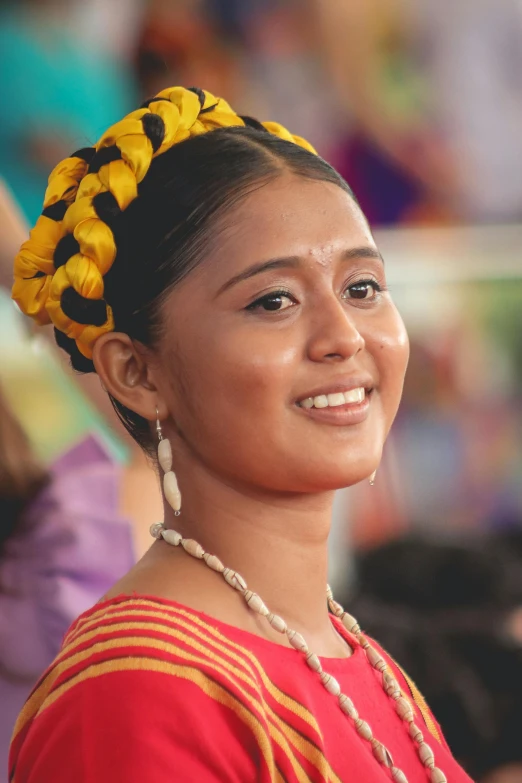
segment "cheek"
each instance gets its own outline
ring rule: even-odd
[[[221,339],[209,361],[205,371],[207,382],[215,385],[217,381],[223,394],[240,401],[243,407],[252,405],[271,408],[277,403],[281,405],[281,394],[288,394],[289,383],[294,372],[298,353],[295,344],[285,345],[287,341],[278,334],[272,335],[262,331],[250,330],[242,330],[241,335],[232,334]]]
[[[295,367],[299,354],[294,341],[286,341],[278,334],[267,334],[266,330],[251,329],[221,330],[210,339],[192,335],[177,352],[175,363],[177,394],[184,410],[180,411],[180,425],[186,429],[206,434],[219,432],[230,441],[236,431],[243,433],[247,430],[260,428],[281,415],[281,400],[286,398],[296,371]]]
[[[397,411],[401,398],[404,380],[409,358],[409,341],[403,321],[394,306],[386,316],[367,337],[367,347],[372,355],[378,371],[379,383],[379,393],[381,397],[389,429]]]

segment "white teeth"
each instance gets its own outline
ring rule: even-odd
[[[328,399],[326,395],[321,395],[313,398],[313,401],[314,407],[319,408],[324,408],[328,407]]]
[[[328,401],[328,406],[333,407],[344,405],[346,401],[345,398],[345,394],[341,393],[336,393],[327,395]]]
[[[365,397],[365,388],[358,388],[344,393],[345,403],[359,403],[364,401]]]
[[[335,407],[348,404],[360,403],[364,401],[366,394],[364,388],[360,387],[343,393],[342,392],[306,398],[299,403],[300,407],[307,409],[316,408],[320,409],[328,407]]]

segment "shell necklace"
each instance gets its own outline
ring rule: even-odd
[[[179,532],[164,527],[163,523],[154,523],[149,530],[155,539],[162,539],[170,545],[181,548],[191,556],[202,561],[211,569],[220,574],[230,586],[241,594],[250,610],[265,618],[272,628],[286,636],[291,646],[305,656],[306,663],[318,676],[323,686],[336,700],[341,711],[352,721],[356,731],[363,741],[369,743],[376,760],[384,767],[389,768],[394,783],[408,783],[408,779],[402,770],[395,766],[391,755],[385,746],[374,737],[369,724],[361,718],[351,699],[341,691],[340,685],[334,677],[324,671],[317,655],[309,647],[301,634],[289,628],[283,618],[270,612],[260,596],[248,589],[245,580],[238,572],[228,568],[215,555],[208,553],[196,540],[183,538]],[[381,676],[381,683],[385,692],[392,701],[400,718],[407,724],[411,740],[415,747],[421,762],[429,772],[431,783],[448,783],[445,774],[435,766],[434,754],[430,746],[426,743],[422,732],[415,722],[415,716],[410,702],[403,696],[399,683],[380,654],[368,641],[362,633],[359,625],[354,617],[344,610],[342,606],[334,600],[331,589],[327,584],[326,596],[330,610],[356,638],[363,649],[369,663]]]

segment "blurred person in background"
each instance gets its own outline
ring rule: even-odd
[[[116,58],[125,68],[130,68],[132,59],[143,22],[143,17],[151,0],[110,0],[110,4],[103,0],[69,0],[69,26],[89,50],[95,49],[102,52],[111,62]]]
[[[135,551],[139,556],[151,545],[145,521],[150,513],[159,516],[162,510],[162,503],[157,491],[157,481],[142,451],[120,426],[112,404],[95,376],[75,373],[61,351],[57,349],[52,328],[40,329],[36,335],[33,323],[18,313],[13,313],[4,323],[2,309],[11,301],[7,290],[11,288],[13,259],[29,231],[27,223],[11,191],[0,177],[0,321],[8,332],[16,323],[18,336],[3,336],[11,344],[8,358],[0,339],[0,383],[3,375],[7,395],[12,405],[17,405],[17,412],[32,440],[38,440],[38,434],[33,430],[40,428],[42,418],[35,414],[34,403],[38,401],[39,410],[47,418],[42,430],[52,429],[54,437],[66,447],[84,437],[86,433],[96,431],[110,442],[121,464],[121,489],[119,502],[121,513],[132,522]],[[19,362],[22,355],[26,357],[26,375],[15,382],[13,388],[6,382],[21,371],[10,364]],[[31,385],[31,391],[24,390],[21,401],[18,384]],[[52,375],[55,383],[49,387],[46,375]],[[48,340],[45,346],[40,342],[42,335]],[[75,432],[69,433],[73,418]]]
[[[317,33],[309,7],[300,0],[218,0],[153,0],[148,5],[136,56],[137,72],[144,96],[151,96],[166,83],[206,84],[212,93],[229,95],[229,101],[243,105],[245,113],[254,116],[278,116],[282,124],[298,127],[325,159],[331,159],[339,143],[342,112],[317,51]]]
[[[2,120],[0,124],[0,177],[6,180],[30,222],[34,222],[41,209],[41,201],[49,170],[73,149],[89,145],[108,126],[132,106],[134,95],[134,86],[127,69],[115,57],[84,40],[75,27],[74,4],[63,0],[0,0],[0,104],[2,108]]]
[[[119,516],[119,471],[97,440],[89,437],[66,453],[47,470],[34,455],[29,441],[0,391],[0,782],[7,781],[7,755],[15,719],[35,682],[59,650],[65,632],[74,618],[102,595],[134,562],[130,525]]]
[[[338,163],[352,185],[372,223],[386,223],[430,219],[484,222],[520,220],[522,216],[522,9],[518,0],[455,0],[450,3],[435,3],[430,0],[359,0],[333,3],[310,0],[316,13],[324,60],[343,106],[356,122],[354,133]]]
[[[447,740],[455,755],[473,778],[481,783],[520,783],[522,779],[522,636],[522,533],[512,532],[465,543],[442,543],[414,537],[393,542],[357,556],[357,590],[349,598],[362,624],[410,673],[425,696],[438,720],[444,725]]]
[[[163,0],[149,3],[138,48],[138,70],[144,93],[151,96],[166,80],[209,84],[210,88],[241,101],[251,115],[274,112],[286,123],[299,125],[326,159],[333,160],[350,182],[371,224],[508,221],[522,219],[522,67],[522,11],[517,0],[506,0],[500,8],[495,0],[457,0],[449,6],[424,0],[360,0],[326,3],[316,0],[280,0],[235,2],[218,0]]]
[[[109,129],[94,148],[77,151],[51,175],[42,214],[16,259],[13,298],[38,324],[53,323],[57,341],[80,373],[97,373],[129,433],[152,459],[163,478],[164,517],[150,527],[155,542],[137,565],[72,625],[61,651],[20,714],[11,743],[10,776],[26,783],[125,781],[269,781],[356,780],[404,783],[463,783],[470,780],[454,760],[439,727],[416,688],[382,649],[364,637],[355,619],[336,602],[327,584],[329,531],[335,490],[374,477],[400,400],[408,358],[408,336],[387,289],[382,258],[349,186],[305,141],[279,124],[236,114],[224,100],[197,88],[171,87]]]

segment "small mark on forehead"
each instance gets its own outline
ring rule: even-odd
[[[308,251],[308,255],[312,260],[321,265],[324,266],[330,263],[335,255],[335,247],[333,243],[329,243],[318,247],[311,247]]]

